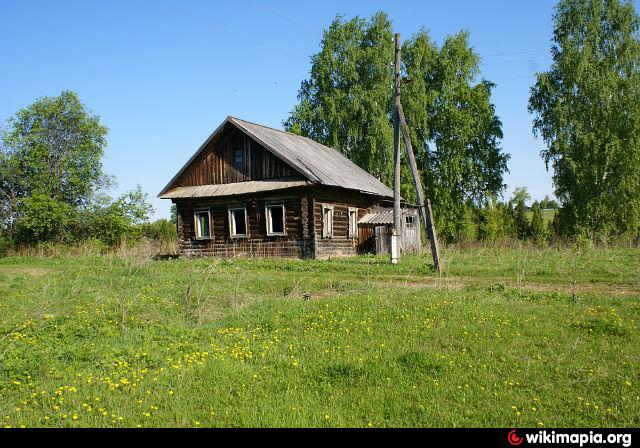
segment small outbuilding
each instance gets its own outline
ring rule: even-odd
[[[209,137],[159,194],[161,198],[171,200],[177,207],[177,229],[181,253],[189,255],[315,258],[347,256],[363,253],[388,253],[392,219],[393,192],[377,179],[356,165],[338,151],[301,136],[235,118],[229,116]],[[412,252],[420,249],[420,237],[417,208],[403,204],[401,251]]]

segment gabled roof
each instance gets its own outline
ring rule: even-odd
[[[377,179],[358,166],[338,151],[323,145],[305,137],[253,123],[233,117],[227,117],[223,123],[218,127],[160,193],[158,197],[167,197],[167,192],[173,184],[199,154],[204,150],[208,143],[222,131],[226,124],[230,123],[295,169],[312,183],[323,185],[340,187],[389,198],[393,198],[393,192]]]

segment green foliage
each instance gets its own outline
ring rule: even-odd
[[[460,227],[465,219],[467,200],[480,204],[487,195],[497,195],[504,189],[503,178],[509,156],[501,152],[499,140],[502,136],[501,125],[490,99],[493,84],[485,80],[476,81],[479,71],[479,58],[470,46],[468,33],[464,32],[446,38],[440,48],[432,42],[424,29],[403,44],[403,69],[412,82],[403,86],[403,103],[419,168],[427,194],[431,198],[440,234],[449,240],[464,232]],[[284,124],[289,131],[304,135],[339,150],[357,164],[391,187],[393,179],[393,101],[392,96],[394,49],[392,26],[386,14],[379,12],[368,21],[358,17],[346,21],[339,15],[324,34],[320,52],[313,56],[310,79],[303,81],[298,95],[299,101]],[[412,182],[405,162],[402,169],[402,195],[411,200],[414,196]]]
[[[140,226],[140,231],[141,235],[155,241],[163,241],[167,242],[177,240],[177,235],[176,224],[166,219],[159,219],[151,223],[145,223]]]
[[[54,241],[62,242],[67,239],[69,228],[76,216],[75,210],[70,205],[46,195],[38,193],[30,197],[25,198],[21,210],[21,216],[16,225],[16,233],[15,237],[17,242],[22,243],[51,242]]]
[[[503,211],[496,202],[495,200],[491,200],[482,208],[478,210],[479,219],[478,228],[478,239],[485,242],[492,243],[496,242],[508,236],[508,233],[505,224]]]
[[[524,201],[520,200],[515,207],[514,223],[515,229],[515,233],[517,238],[523,240],[527,239],[529,235],[529,223],[526,214],[526,209]]]
[[[479,74],[479,58],[469,43],[469,35],[466,31],[446,37],[440,49],[431,42],[426,31],[422,30],[405,43],[403,52],[406,73],[412,82],[406,86],[403,102],[419,167],[427,193],[432,199],[439,232],[446,239],[460,232],[459,223],[465,219],[467,201],[479,207],[487,196],[499,195],[504,188],[503,176],[507,169],[508,154],[502,152],[499,141],[502,137],[501,123],[491,102],[491,94],[494,84],[485,80],[476,81]]]
[[[124,237],[135,237],[140,234],[136,227],[147,221],[152,209],[140,187],[114,200],[100,193],[114,182],[101,171],[107,129],[100,124],[98,116],[92,115],[73,92],[64,91],[57,97],[43,97],[8,120],[6,129],[3,133],[0,154],[0,234],[3,241],[18,245],[46,242],[73,242],[81,239],[92,238],[108,245],[114,245]]]
[[[111,204],[105,207],[94,207],[88,214],[85,221],[88,234],[89,237],[94,237],[108,246],[113,246],[119,243],[128,233],[131,227],[131,223],[122,213],[121,209],[115,204]]]
[[[136,238],[141,236],[141,226],[148,221],[149,214],[153,212],[152,206],[146,202],[146,196],[138,185],[137,189],[124,194],[114,201],[107,197],[102,198],[100,202],[95,204],[89,209],[83,222],[87,236],[98,240],[109,246],[114,246],[126,238]]]
[[[393,71],[390,65],[394,59],[394,46],[391,24],[386,14],[379,12],[368,21],[358,17],[346,21],[339,15],[324,33],[320,52],[312,56],[311,78],[302,82],[298,95],[299,101],[284,126],[290,131],[304,135],[339,150],[353,161],[388,185],[392,184],[393,150],[393,133],[389,115],[393,105],[392,101]]]
[[[640,111],[640,44],[639,33],[640,21],[631,1],[609,0],[561,0],[554,15],[553,62],[551,69],[537,76],[537,81],[531,92],[529,111],[535,114],[534,133],[542,137],[547,147],[542,153],[545,163],[553,167],[553,179],[557,197],[564,203],[561,215],[558,219],[563,232],[572,235],[583,233],[591,235],[637,235],[640,229]]]
[[[526,187],[519,187],[514,190],[511,200],[513,203],[517,204],[520,202],[526,203],[525,204],[531,200],[531,196],[528,192]]]
[[[26,108],[19,111],[7,123],[7,128],[2,135],[2,156],[0,160],[0,188],[7,193],[0,200],[10,202],[9,207],[15,211],[19,208],[23,199],[37,195],[46,196],[75,208],[88,204],[97,190],[109,183],[109,179],[103,174],[101,159],[104,153],[107,129],[100,124],[98,116],[92,115],[80,101],[74,92],[64,91],[57,97],[43,97]]]
[[[543,210],[550,209],[556,210],[560,208],[560,204],[556,201],[555,200],[551,200],[547,194],[544,199],[540,201],[540,206]]]
[[[469,243],[474,242],[478,239],[478,228],[473,207],[469,203],[464,209],[464,211],[460,220],[456,226],[456,231],[455,240],[459,242]]]
[[[544,222],[542,214],[542,210],[539,204],[535,202],[532,207],[532,215],[529,233],[532,239],[539,244],[545,243],[547,239],[547,231],[546,226]]]
[[[177,207],[175,203],[172,203],[170,209],[170,216],[169,220],[173,225],[177,225]]]

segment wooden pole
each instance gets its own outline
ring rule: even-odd
[[[391,261],[394,265],[398,263],[400,256],[401,234],[402,236],[401,225],[400,188],[400,174],[401,162],[399,110],[400,100],[401,64],[400,33],[395,33],[395,59],[394,82],[394,102],[395,106],[394,111],[394,192],[393,215],[393,226],[391,240]]]
[[[398,116],[400,123],[409,163],[411,170],[418,201],[419,212],[426,232],[429,239],[435,268],[440,273],[441,271],[439,249],[431,206],[429,199],[425,197],[419,175],[405,117],[401,103],[398,109]]]

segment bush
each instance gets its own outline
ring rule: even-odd
[[[516,204],[515,211],[515,225],[516,235],[518,239],[523,240],[527,239],[529,232],[529,223],[526,214],[526,210],[525,206],[524,201],[520,201]]]
[[[541,244],[545,243],[547,238],[547,231],[546,226],[543,219],[541,206],[537,202],[532,205],[532,218],[529,232],[531,237],[536,243]]]
[[[141,235],[150,239],[150,240],[168,242],[177,240],[177,235],[176,224],[166,219],[159,219],[152,223],[145,223],[140,226],[140,231]]]
[[[0,230],[0,256],[3,256],[10,249],[11,245],[9,236],[7,233]]]
[[[21,218],[16,222],[16,243],[21,244],[32,244],[38,242],[66,241],[69,229],[77,215],[74,208],[65,203],[45,195],[37,194],[24,199]]]
[[[87,231],[89,237],[96,239],[109,246],[114,246],[120,242],[125,237],[131,236],[132,230],[130,221],[114,203],[106,207],[97,207],[87,214],[85,223]]]
[[[492,202],[490,202],[483,208],[478,210],[479,221],[478,226],[478,239],[485,242],[493,243],[505,237],[505,227],[502,210]]]
[[[457,242],[463,242],[467,243],[476,241],[478,237],[478,226],[475,221],[474,211],[472,207],[467,205],[464,210],[462,217],[458,223],[457,227],[456,238]]]

